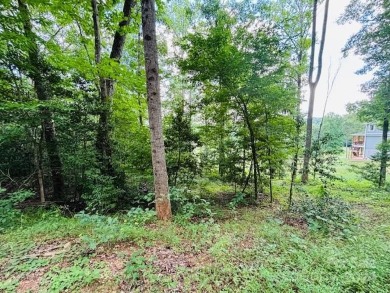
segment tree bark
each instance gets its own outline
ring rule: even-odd
[[[380,164],[380,172],[379,183],[379,187],[384,187],[386,182],[386,172],[388,157],[388,149],[387,145],[389,126],[389,122],[388,118],[384,118],[383,122],[382,141],[381,159]]]
[[[36,143],[35,141],[34,144],[34,163],[37,173],[38,184],[40,197],[40,201],[41,203],[45,203],[45,193],[44,188],[43,173],[41,161],[40,142]]]
[[[318,64],[317,75],[313,80],[314,73],[315,45],[316,47],[316,30],[317,12],[318,0],[314,0],[313,9],[312,33],[311,40],[311,53],[310,57],[309,80],[310,93],[309,104],[307,123],[306,136],[304,158],[302,177],[302,182],[307,184],[309,172],[309,165],[311,156],[312,136],[313,108],[314,109],[315,92],[321,75],[322,69],[322,59],[326,36],[327,22],[328,18],[329,4],[329,0],[325,0],[325,7],[323,24],[322,29],[322,34],[320,44],[320,48],[318,56]]]
[[[18,0],[18,4],[20,15],[22,16],[23,22],[24,35],[30,42],[28,54],[29,64],[27,71],[29,76],[34,83],[34,87],[38,100],[45,102],[50,100],[51,88],[51,84],[47,82],[43,74],[50,69],[39,54],[38,45],[36,41],[36,37],[32,30],[32,27],[30,15],[27,5],[23,0]],[[62,165],[54,124],[52,112],[46,107],[42,107],[40,111],[41,115],[43,130],[46,146],[46,150],[48,155],[53,189],[53,200],[60,201],[64,201],[64,183]]]
[[[250,144],[252,157],[254,174],[254,198],[257,199],[259,195],[258,190],[258,185],[259,187],[258,181],[258,177],[260,174],[259,167],[257,159],[257,153],[256,149],[255,136],[253,128],[250,122],[249,115],[246,104],[242,102],[242,108],[244,116],[245,121],[247,125],[250,136]]]
[[[249,172],[245,180],[244,185],[244,186],[241,192],[244,193],[247,187],[248,186],[252,171],[253,165],[253,161],[251,161]]]
[[[100,108],[98,129],[97,132],[96,146],[98,154],[98,159],[101,164],[101,170],[104,175],[115,177],[116,173],[112,161],[112,144],[110,134],[111,101],[114,93],[114,87],[115,83],[113,79],[100,77],[99,82]],[[134,0],[125,0],[123,8],[123,20],[119,21],[119,29],[115,32],[113,44],[111,49],[110,58],[120,63],[120,61],[126,39],[126,35],[123,30],[130,23],[131,9],[134,5]],[[95,62],[97,66],[101,61],[101,54],[100,27],[99,14],[97,0],[91,0],[93,22],[94,26],[95,46]]]
[[[289,208],[291,208],[292,203],[293,191],[297,173],[298,167],[298,160],[300,147],[300,143],[301,125],[302,127],[300,108],[302,96],[302,74],[298,72],[297,80],[297,84],[298,94],[297,92],[298,100],[297,107],[296,109],[297,113],[295,119],[295,123],[296,135],[294,140],[295,146],[295,151],[292,163],[292,168],[290,185],[289,192],[289,198],[288,202],[289,204]],[[298,62],[300,66],[302,62],[302,54],[303,56],[302,50],[298,55]]]
[[[165,155],[165,151],[162,127],[162,117],[160,93],[158,55],[156,35],[156,25],[155,0],[142,0],[142,22],[144,46],[145,64],[147,91],[147,96],[149,120],[149,124],[151,136],[152,159],[154,178],[155,201],[157,216],[159,220],[170,220],[172,216],[171,211],[171,207],[168,190],[168,179]]]

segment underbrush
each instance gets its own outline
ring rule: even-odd
[[[4,275],[0,277],[0,291],[15,292],[22,280],[37,272],[43,272],[38,280],[40,291],[61,292],[66,290],[81,291],[86,286],[95,292],[130,290],[134,292],[161,292],[165,290],[175,290],[190,291],[192,287],[204,292],[224,291],[229,292],[289,292],[293,290],[301,292],[387,292],[390,288],[390,249],[388,245],[390,235],[382,232],[389,220],[384,218],[379,222],[374,209],[364,219],[367,225],[359,225],[352,235],[345,237],[336,237],[332,234],[309,232],[298,227],[292,227],[279,220],[272,208],[237,208],[231,218],[220,221],[188,222],[157,223],[153,212],[137,209],[125,214],[108,216],[79,214],[73,218],[65,218],[57,211],[41,211],[37,214],[25,215],[25,225],[0,236],[0,241],[5,244],[0,249],[0,268]],[[345,206],[334,200],[320,203],[329,208],[318,210],[315,202],[311,201],[303,207],[312,207],[324,217],[328,217]],[[48,257],[41,253],[54,245],[61,247],[58,254]],[[110,271],[114,260],[123,263],[115,273]],[[70,248],[62,250],[67,243],[71,243]],[[310,217],[312,208],[306,210]],[[193,264],[185,261],[193,259]]]
[[[0,233],[6,232],[6,229],[10,229],[18,225],[22,217],[22,212],[16,208],[16,205],[32,196],[33,192],[26,190],[21,190],[10,194],[6,194],[4,189],[0,189]]]
[[[344,201],[340,199],[328,196],[322,196],[317,198],[306,197],[298,201],[295,201],[291,207],[291,212],[303,217],[306,221],[311,229],[315,231],[318,230],[326,233],[335,232],[340,232],[346,236],[349,234],[355,218],[350,205]]]
[[[389,222],[390,214],[389,197],[385,191],[371,190],[364,182],[356,187],[350,184],[354,177],[328,186],[330,193],[340,197],[321,196],[321,187],[315,182],[305,186],[298,186],[290,215],[286,214],[282,194],[286,193],[286,184],[278,184],[277,202],[267,207],[249,206],[246,195],[226,189],[222,194],[228,198],[224,206],[215,205],[212,196],[205,195],[205,188],[180,188],[171,190],[171,200],[175,213],[173,221],[169,223],[157,222],[155,210],[147,208],[153,204],[153,194],[143,194],[142,204],[122,213],[106,215],[79,213],[72,217],[64,217],[59,209],[44,209],[21,213],[16,217],[18,223],[0,233],[0,291],[15,293],[26,280],[33,280],[41,292],[83,291],[88,292],[162,292],[167,290],[186,292],[194,291],[211,292],[390,292],[390,227]],[[289,215],[307,224],[286,221],[284,217]],[[212,187],[215,196],[219,196],[218,192]]]

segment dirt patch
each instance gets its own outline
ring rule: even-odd
[[[119,257],[115,254],[102,254],[94,257],[90,259],[90,265],[92,268],[96,264],[100,263],[104,263],[106,266],[110,271],[110,275],[121,275],[125,266],[125,261],[121,258]]]
[[[105,264],[110,271],[110,275],[114,275],[114,276],[123,274],[123,272],[126,263],[133,253],[139,249],[132,243],[126,242],[122,242],[114,245],[109,245],[111,246],[106,245],[98,247],[96,251],[96,255],[90,258],[90,263],[92,266],[100,262]]]
[[[18,286],[16,290],[17,293],[32,292],[39,292],[39,284],[42,278],[45,274],[45,273],[49,271],[50,267],[49,266],[40,268],[33,272],[28,274],[20,281]]]
[[[253,234],[248,236],[238,242],[237,247],[239,247],[240,250],[252,250],[255,246],[255,242]]]
[[[307,231],[308,229],[308,225],[306,220],[302,218],[298,217],[294,217],[288,216],[284,218],[283,223],[292,227],[294,227],[304,231]]]
[[[64,253],[68,251],[76,244],[78,244],[78,241],[74,239],[57,239],[46,242],[40,244],[32,250],[31,250],[29,255],[26,256],[32,258],[41,257],[53,257],[59,254],[60,254]]]
[[[236,193],[232,192],[218,192],[215,197],[212,198],[212,201],[216,204],[222,206],[227,206],[232,200],[235,197]]]
[[[156,269],[157,273],[162,274],[174,274],[181,268],[188,268],[193,269],[197,268],[202,267],[212,261],[211,256],[205,253],[183,252],[177,252],[169,247],[163,246],[156,246],[150,248],[146,250],[145,255],[152,258],[152,266]]]

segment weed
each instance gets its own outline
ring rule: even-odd
[[[132,283],[134,283],[139,280],[141,276],[143,271],[148,267],[146,260],[140,253],[134,253],[126,265],[124,273],[126,278],[127,279]]]
[[[153,210],[147,209],[149,208],[144,209],[137,207],[139,208],[132,208],[128,211],[127,216],[128,217],[131,224],[138,226],[146,224],[151,222],[155,220],[156,218],[156,212]]]
[[[326,196],[322,196],[318,198],[313,198],[307,197],[293,204],[291,208],[292,212],[302,216],[308,222],[309,226],[312,230],[320,230],[328,233],[332,231],[340,231],[344,233],[348,233],[350,227],[353,222],[354,218],[351,208],[347,203],[337,198]]]
[[[72,291],[77,288],[81,288],[92,283],[92,282],[100,278],[100,269],[94,269],[89,267],[89,258],[83,258],[75,261],[73,265],[69,267],[61,268],[58,266],[52,268],[44,277],[42,284],[47,288],[48,292],[57,292]]]
[[[9,229],[16,226],[21,218],[22,214],[19,210],[15,208],[15,205],[25,200],[33,195],[34,193],[30,191],[26,190],[20,190],[16,192],[6,195],[4,194],[5,190],[0,188],[0,233],[4,233],[6,229]]]

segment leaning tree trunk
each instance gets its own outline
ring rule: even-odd
[[[386,172],[388,157],[388,149],[387,145],[389,126],[389,122],[388,118],[384,118],[383,124],[382,139],[382,146],[380,164],[380,172],[379,183],[379,187],[381,187],[385,186],[386,180]]]
[[[98,128],[97,133],[96,146],[98,154],[98,159],[101,164],[101,170],[103,174],[114,177],[115,175],[115,170],[112,161],[112,144],[110,134],[111,100],[114,93],[114,87],[115,81],[111,78],[104,78],[100,77],[99,80],[100,107]],[[111,49],[110,58],[118,62],[120,62],[126,38],[126,33],[123,32],[124,27],[128,26],[130,22],[131,8],[135,5],[134,0],[125,0],[123,8],[123,19],[119,23],[119,28],[115,33],[113,44]],[[93,16],[95,43],[95,62],[97,66],[101,61],[101,48],[99,14],[97,0],[91,0]]]
[[[23,0],[18,0],[19,11],[22,17],[23,22],[24,34],[26,39],[30,41],[28,55],[29,65],[27,71],[34,84],[34,87],[38,100],[45,102],[50,100],[51,89],[51,85],[45,78],[42,73],[48,70],[48,68],[39,52],[35,34],[33,34],[31,20],[28,8],[26,4]],[[60,157],[58,144],[56,136],[52,112],[46,107],[42,107],[40,111],[41,115],[43,131],[44,135],[51,173],[52,184],[53,188],[53,194],[52,199],[59,201],[64,201],[64,181],[62,171],[62,163]]]
[[[306,136],[304,158],[303,168],[302,175],[302,182],[307,184],[309,172],[309,165],[311,156],[312,138],[313,109],[314,109],[315,92],[321,75],[322,69],[322,59],[326,35],[327,24],[329,7],[329,0],[326,0],[325,5],[324,17],[322,31],[322,35],[320,43],[320,47],[318,57],[318,64],[317,75],[313,81],[314,71],[315,48],[316,44],[316,30],[317,12],[318,0],[314,0],[313,9],[311,45],[310,65],[309,72],[309,81],[310,95],[307,122]]]
[[[144,47],[146,79],[147,87],[147,94],[149,121],[149,125],[151,133],[151,139],[152,159],[154,178],[155,201],[157,217],[162,220],[169,220],[172,216],[171,211],[171,207],[168,190],[168,181],[162,125],[162,117],[160,93],[159,75],[158,56],[156,34],[156,25],[155,4],[155,0],[142,0],[142,23]]]

